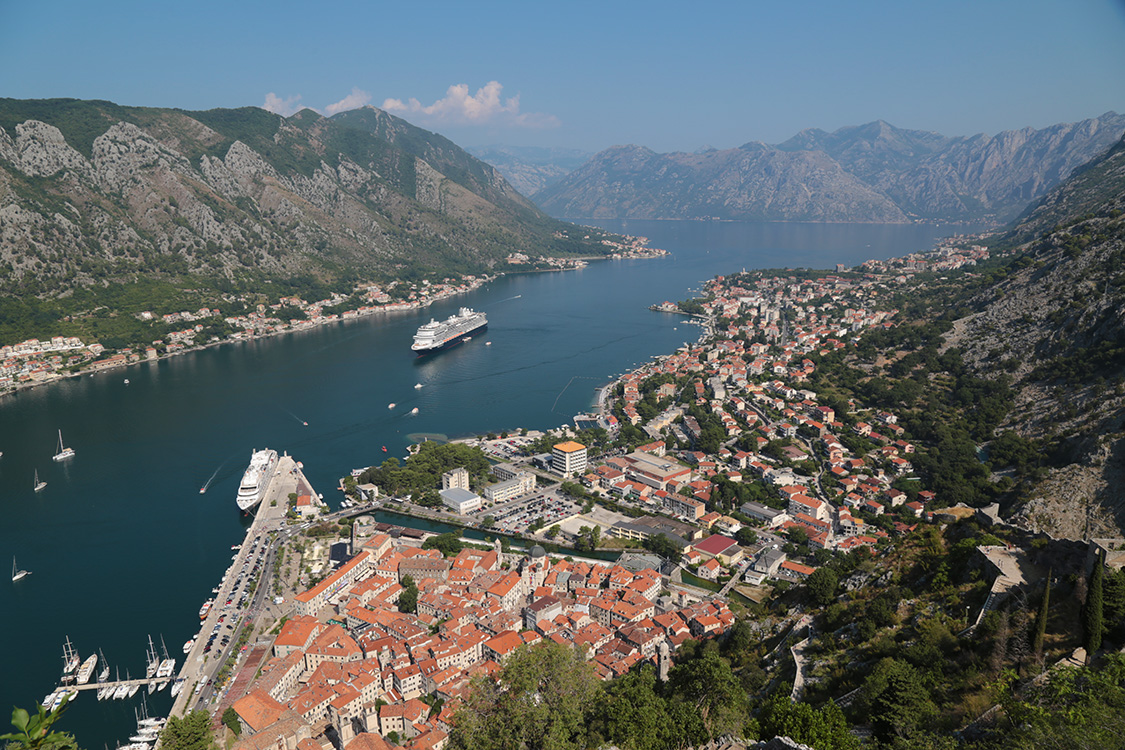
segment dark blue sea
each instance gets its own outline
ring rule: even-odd
[[[84,657],[98,648],[121,674],[142,675],[147,637],[163,638],[173,656],[198,627],[197,610],[230,562],[230,546],[242,540],[243,524],[233,502],[237,483],[254,449],[269,447],[295,455],[316,488],[335,506],[337,477],[355,468],[399,454],[422,433],[452,437],[521,427],[556,428],[590,406],[597,387],[629,368],[696,338],[700,330],[680,317],[648,311],[650,303],[683,299],[714,275],[764,267],[828,267],[924,250],[950,231],[933,226],[785,224],[628,221],[603,223],[607,229],[646,236],[673,255],[657,260],[595,261],[583,270],[509,276],[423,311],[376,316],[251,342],[230,344],[153,363],[67,380],[0,398],[0,560],[5,567],[13,554],[32,575],[14,584],[0,577],[0,707],[30,707],[54,687],[66,635]],[[98,703],[90,692],[76,700],[61,724],[88,750],[124,743],[133,728],[135,700]],[[489,330],[446,352],[418,360],[409,348],[414,330],[431,317],[444,318],[462,304],[487,312]],[[62,465],[51,461],[59,429],[78,455]],[[163,714],[171,703],[165,690],[148,708]],[[38,495],[31,490],[35,469],[49,485]],[[205,495],[198,490],[214,476]]]

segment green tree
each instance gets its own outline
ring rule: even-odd
[[[1036,620],[1036,629],[1033,639],[1032,650],[1036,659],[1042,659],[1046,631],[1049,614],[1050,586],[1052,573],[1049,570],[1046,580],[1046,585],[1045,589]]]
[[[574,499],[581,500],[588,497],[588,493],[580,484],[567,481],[563,481],[560,485],[559,491],[563,494]]]
[[[551,526],[546,533],[546,537],[553,540],[558,536],[561,531],[561,526],[558,524],[554,524],[556,525]]]
[[[677,564],[682,558],[682,550],[662,532],[649,537],[642,542],[644,548]]]
[[[449,532],[428,538],[421,546],[425,549],[438,549],[444,557],[454,557],[461,552],[463,548],[463,544],[460,540],[459,534],[455,532]]]
[[[596,526],[592,527],[582,526],[579,530],[575,543],[575,549],[582,551],[592,551],[596,549],[600,541],[600,527]]]
[[[738,730],[745,723],[745,695],[728,662],[719,655],[716,645],[711,641],[692,657],[679,662],[669,673],[669,687],[671,694],[697,711],[710,737]]]
[[[822,750],[859,750],[862,746],[859,740],[850,733],[848,723],[841,709],[833,702],[817,708],[802,702],[793,703],[789,698],[787,689],[783,687],[772,694],[766,702],[757,718],[758,736],[766,739],[778,736],[786,736],[795,741]]]
[[[486,675],[474,679],[468,698],[455,715],[455,721],[450,737],[450,746],[456,750],[505,750],[519,748],[530,750],[576,750],[587,746],[588,728],[587,717],[603,696],[602,686],[589,664],[576,650],[549,641],[516,650],[494,680]]]
[[[161,747],[167,750],[215,750],[216,746],[210,723],[210,718],[206,712],[197,710],[184,717],[171,716],[160,734]]]
[[[885,740],[912,735],[917,729],[926,725],[936,713],[936,707],[933,703],[920,673],[910,663],[892,658],[886,658],[879,662],[863,684],[858,703],[860,712],[866,714],[877,736]]]
[[[1104,622],[1107,633],[1113,633],[1117,636],[1116,640],[1120,641],[1123,628],[1125,624],[1125,568],[1114,571],[1107,570],[1103,588],[1104,594]]]
[[[804,583],[813,601],[821,607],[827,606],[835,600],[838,586],[838,576],[830,567],[820,567],[811,574]]]
[[[403,588],[398,600],[398,607],[399,611],[407,613],[415,613],[417,608],[418,590],[415,583],[410,575],[404,575],[400,582]]]
[[[19,750],[78,750],[77,743],[70,734],[51,730],[52,725],[60,719],[67,707],[68,701],[49,713],[41,706],[37,706],[37,712],[34,716],[24,709],[13,708],[11,724],[19,731],[0,735],[0,742],[6,743],[6,747]]]
[[[240,735],[242,727],[237,713],[232,706],[228,706],[222,716],[222,721],[231,731],[236,737]]]
[[[757,531],[749,527],[743,527],[735,534],[735,538],[742,546],[751,546],[757,543],[758,537]]]
[[[1104,563],[1100,552],[1095,561],[1090,575],[1086,602],[1083,608],[1083,644],[1086,650],[1088,663],[1095,653],[1100,649],[1104,632]]]
[[[996,750],[1022,750],[1026,748],[1080,748],[1084,750],[1117,750],[1122,747],[1122,738],[1125,733],[1125,657],[1119,654],[1109,654],[1100,669],[1064,667],[1052,670],[1051,679],[1030,684],[1018,693],[1007,691],[1002,700],[1006,720],[998,725],[987,746]]]
[[[598,703],[591,722],[593,729],[603,742],[597,744],[612,744],[624,750],[663,750],[681,746],[676,727],[669,712],[667,702],[660,694],[654,668],[647,664],[613,681],[607,686],[605,699]]]

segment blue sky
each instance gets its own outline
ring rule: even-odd
[[[739,2],[375,2],[364,0],[259,3],[204,0],[173,4],[148,1],[0,0],[0,96],[19,98],[69,97],[111,100],[122,104],[200,109],[267,104],[283,113],[303,105],[328,113],[365,103],[384,107],[463,145],[504,144],[572,147],[595,151],[617,143],[638,143],[660,151],[736,146],[754,139],[776,144],[805,127],[833,128],[883,119],[897,126],[961,135],[1080,120],[1110,110],[1125,111],[1125,0],[977,0],[973,2],[743,0]]]

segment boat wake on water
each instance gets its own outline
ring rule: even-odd
[[[205,494],[209,487],[225,464],[226,464],[226,460],[223,463],[219,465],[201,488],[199,492],[201,494]]]
[[[302,419],[293,413],[287,410],[283,410],[292,417],[298,422],[307,427],[308,426],[308,422]]]
[[[510,301],[521,298],[523,294],[517,294],[517,295],[494,302],[486,307],[492,307],[498,304],[505,302]]]

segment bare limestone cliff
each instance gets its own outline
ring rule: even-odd
[[[980,311],[958,321],[947,342],[963,349],[967,361],[981,374],[1008,372],[1016,378],[1018,400],[1005,425],[1026,437],[1040,440],[1052,469],[1032,490],[1026,503],[1012,509],[1018,523],[1068,539],[1120,534],[1125,527],[1125,218],[1125,144],[1124,140],[1032,207],[1026,218],[996,244],[1001,247],[1034,236],[1020,248],[1025,252],[1005,279],[973,301]]]
[[[307,110],[286,119],[255,108],[201,112],[123,107],[108,102],[0,100],[0,294],[49,295],[73,288],[145,277],[242,280],[306,277],[328,281],[412,273],[481,272],[515,252],[575,251],[567,226],[546,216],[508,185],[496,171],[447,140],[372,108],[329,119]]]

